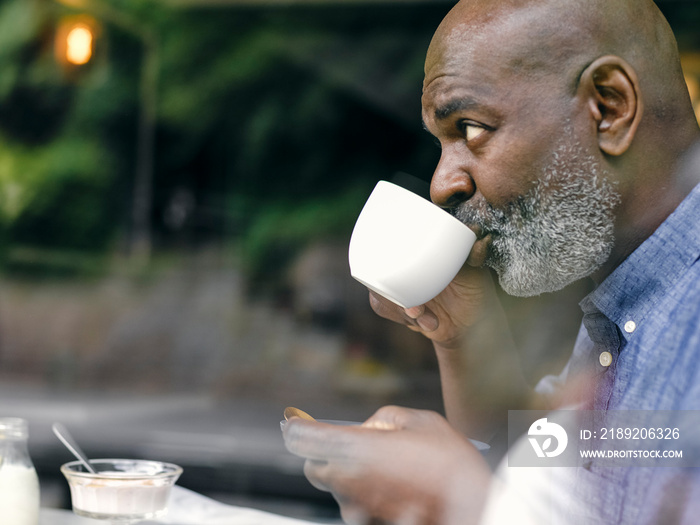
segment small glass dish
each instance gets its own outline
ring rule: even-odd
[[[177,465],[155,461],[124,459],[94,459],[90,461],[97,473],[88,473],[78,460],[61,465],[61,471],[68,481],[74,514],[94,519],[109,520],[113,523],[124,524],[161,517],[167,512],[167,504],[171,488],[182,473],[182,468]]]

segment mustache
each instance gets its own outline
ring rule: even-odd
[[[495,207],[483,200],[477,201],[466,201],[453,208],[451,212],[458,220],[471,227],[479,228],[483,234],[501,235],[513,227],[512,223],[514,219],[519,223],[527,219],[533,215],[532,205],[527,205],[527,198],[521,197],[514,202],[508,205],[503,209]]]

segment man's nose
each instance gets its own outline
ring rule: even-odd
[[[466,201],[472,197],[475,192],[475,184],[469,172],[468,167],[464,162],[461,162],[459,156],[455,155],[443,150],[440,160],[436,168],[431,181],[430,191],[431,199],[437,205],[444,208],[453,208]]]

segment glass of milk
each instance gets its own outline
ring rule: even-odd
[[[123,459],[91,459],[90,463],[98,473],[87,472],[78,460],[64,464],[61,469],[69,484],[73,510],[76,514],[94,519],[107,520],[114,524],[125,525],[148,519],[162,517],[167,511],[167,503],[171,488],[182,473],[182,468],[173,464],[154,461]]]

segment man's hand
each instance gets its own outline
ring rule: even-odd
[[[461,525],[478,522],[489,486],[490,471],[482,456],[470,442],[450,426],[444,418],[433,412],[385,406],[360,426],[339,426],[293,418],[288,421],[284,429],[285,444],[291,452],[306,459],[304,470],[309,481],[318,489],[331,492],[339,504],[343,518],[349,524],[389,523],[419,525],[457,523]]]
[[[451,425],[465,435],[486,440],[503,425],[503,415],[507,410],[526,407],[532,393],[523,378],[506,316],[501,305],[491,273],[484,268],[476,268],[466,264],[448,287],[435,298],[424,305],[404,309],[370,291],[370,303],[375,312],[382,317],[400,323],[432,340],[437,356],[446,415]]]
[[[370,292],[370,304],[374,311],[380,316],[407,326],[412,330],[422,333],[437,345],[444,348],[455,348],[459,346],[464,331],[474,324],[484,315],[485,305],[495,299],[495,291],[491,276],[487,270],[465,265],[448,287],[435,298],[424,305],[406,309],[399,306],[373,292]]]

